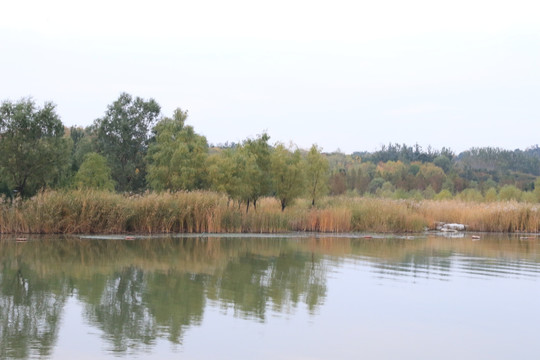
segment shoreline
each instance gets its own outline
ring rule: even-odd
[[[236,238],[262,238],[267,239],[274,238],[279,239],[283,238],[292,239],[326,239],[330,238],[335,239],[343,238],[348,239],[363,239],[367,240],[388,239],[395,239],[412,240],[430,237],[453,239],[463,239],[487,236],[505,236],[522,240],[535,240],[540,239],[540,232],[495,232],[465,231],[452,233],[429,230],[422,232],[341,232],[337,233],[325,232],[309,232],[295,231],[271,233],[236,233],[232,232],[212,233],[205,232],[201,233],[97,233],[86,234],[78,233],[0,233],[0,240],[35,240],[33,239],[56,237],[61,238],[75,238],[83,240],[138,240],[172,238],[192,238],[196,239],[201,238],[221,238],[225,239]]]

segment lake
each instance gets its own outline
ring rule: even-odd
[[[540,320],[540,265],[538,236],[481,234],[480,240],[473,240],[469,233],[458,239],[436,235],[390,236],[292,234],[275,236],[217,235],[146,237],[126,240],[122,237],[29,237],[27,242],[16,242],[14,237],[0,238],[0,359],[7,359],[236,359],[487,359],[534,358],[540,354],[538,335]]]

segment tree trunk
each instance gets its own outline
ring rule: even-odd
[[[21,197],[21,198],[25,198],[26,196],[26,185],[28,176],[25,176],[22,183],[19,185],[19,189],[18,190]]]

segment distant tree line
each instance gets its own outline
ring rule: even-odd
[[[297,197],[307,197],[313,206],[321,196],[351,194],[400,198],[448,198],[457,196],[466,199],[493,199],[540,200],[540,148],[536,146],[525,150],[505,150],[497,148],[474,148],[457,155],[448,148],[437,150],[427,147],[389,144],[374,152],[358,152],[348,155],[337,152],[324,154],[315,144],[308,151],[281,144],[271,144],[267,133],[236,143],[212,146],[186,122],[189,113],[179,108],[169,117],[162,114],[159,104],[153,99],[144,99],[123,92],[91,126],[65,128],[55,110],[55,105],[49,102],[40,107],[29,97],[18,101],[4,101],[0,107],[0,191],[8,197],[16,196],[31,197],[42,189],[89,188],[128,193],[151,191],[211,190],[226,193],[232,203],[245,206],[246,211],[257,207],[258,199],[268,196],[276,196],[284,210]]]
[[[339,153],[328,154],[331,172],[329,184],[330,194],[336,195],[353,192],[364,195],[390,196],[397,198],[442,198],[457,197],[474,200],[491,199],[536,201],[540,200],[540,182],[537,177],[540,173],[540,153],[538,145],[525,150],[505,150],[497,148],[473,148],[456,156],[448,147],[438,151],[431,148],[424,149],[418,145],[411,147],[406,145],[390,144],[373,153],[357,152],[350,155]]]

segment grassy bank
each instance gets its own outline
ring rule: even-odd
[[[270,198],[260,200],[256,211],[252,209],[246,213],[244,206],[239,207],[228,202],[226,196],[211,192],[150,193],[142,196],[127,196],[106,192],[84,191],[48,191],[40,194],[29,200],[12,204],[6,203],[0,204],[0,233],[55,233],[78,234],[105,233],[222,233],[227,232],[270,233],[293,231],[340,232],[364,231],[369,232],[416,232],[435,227],[436,222],[454,222],[467,224],[470,231],[504,232],[540,232],[540,215],[537,204],[510,202],[477,203],[454,200],[439,201],[427,200],[421,201],[352,197],[329,197],[322,200],[317,207],[312,208],[307,200],[300,200],[282,212],[277,200]]]

